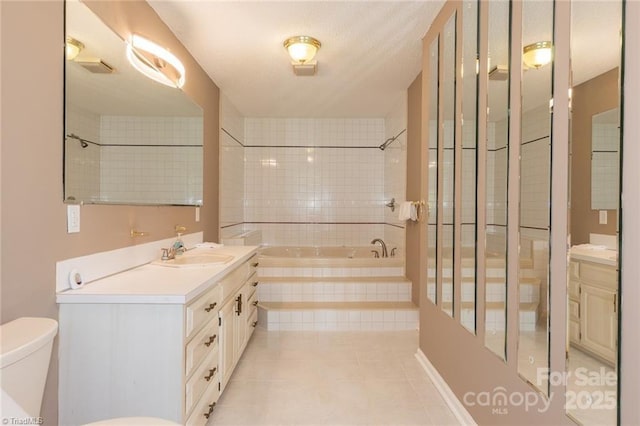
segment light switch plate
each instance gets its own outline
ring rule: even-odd
[[[67,206],[67,233],[80,233],[80,205],[74,204]]]
[[[600,210],[599,213],[599,224],[604,225],[606,225],[608,221],[608,214],[607,210]]]

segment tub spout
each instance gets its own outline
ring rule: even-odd
[[[371,241],[371,243],[372,244],[380,243],[382,250],[382,256],[380,257],[387,258],[388,256],[388,254],[386,245],[382,239],[378,238],[375,239]]]

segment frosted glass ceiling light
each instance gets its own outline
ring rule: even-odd
[[[185,68],[179,59],[167,50],[156,44],[138,35],[133,35],[127,45],[127,58],[134,68],[152,80],[171,87],[182,88],[185,82]]]
[[[321,42],[312,37],[306,36],[296,36],[285,40],[284,45],[293,61],[299,64],[303,64],[312,60],[321,46]]]
[[[550,63],[552,59],[552,43],[549,41],[541,41],[528,45],[523,48],[523,63],[530,68],[539,68]]]
[[[67,60],[73,60],[77,57],[80,52],[84,47],[83,43],[69,36],[66,36],[65,52]]]

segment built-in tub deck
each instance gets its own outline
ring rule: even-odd
[[[385,330],[416,329],[418,325],[418,309],[411,299],[411,282],[404,277],[404,257],[395,249],[394,257],[375,257],[374,251],[381,255],[381,246],[353,247],[266,247],[260,251],[258,273],[260,284],[258,288],[259,324],[270,330]]]

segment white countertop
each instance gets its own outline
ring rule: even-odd
[[[63,304],[72,303],[135,303],[186,304],[205,291],[212,287],[212,285],[256,253],[258,246],[226,246],[218,249],[195,249],[204,250],[213,253],[233,256],[232,260],[225,264],[202,267],[187,267],[183,268],[169,267],[151,263],[128,270],[88,283],[76,290],[67,290],[57,294],[57,303]]]
[[[572,259],[592,262],[617,267],[617,261],[618,251],[607,249],[603,247],[590,244],[582,244],[571,247],[570,254]]]

